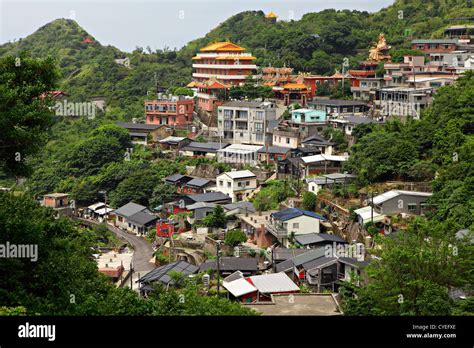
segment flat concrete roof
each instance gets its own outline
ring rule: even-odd
[[[290,295],[272,295],[276,304],[247,305],[263,315],[274,316],[321,316],[343,315],[338,310],[335,302],[333,298],[330,294],[293,294],[293,301],[291,301]]]

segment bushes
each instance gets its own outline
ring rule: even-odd
[[[273,180],[268,182],[267,186],[259,191],[256,195],[253,202],[254,206],[258,211],[262,211],[274,209],[277,209],[280,202],[284,201],[287,197],[293,197],[295,194],[291,187],[286,181],[278,180]]]
[[[311,192],[304,192],[303,195],[303,200],[302,204],[304,209],[311,211],[314,211],[316,207],[317,203],[317,199],[315,194]]]
[[[246,237],[245,233],[240,230],[231,230],[233,231],[228,231],[225,235],[225,244],[233,247],[238,245],[246,241],[247,239],[247,235]]]

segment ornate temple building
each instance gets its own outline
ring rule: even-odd
[[[254,73],[257,67],[253,62],[256,58],[246,51],[246,49],[231,42],[217,42],[200,49],[200,51],[193,59],[193,81],[187,86],[198,89],[197,97],[198,101],[198,106],[203,110],[210,112],[214,111],[218,105],[222,105],[222,101],[223,97],[230,87],[238,85],[244,82],[246,78]]]
[[[269,12],[269,13],[265,15],[265,19],[270,22],[275,23],[276,23],[278,16],[272,11]]]

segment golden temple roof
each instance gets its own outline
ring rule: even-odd
[[[271,11],[264,17],[269,18],[277,18],[278,16],[272,11]]]
[[[235,44],[229,41],[225,42],[219,42],[210,44],[200,49],[201,52],[205,52],[220,51],[224,52],[231,51],[236,51],[241,52],[246,50],[246,49]]]

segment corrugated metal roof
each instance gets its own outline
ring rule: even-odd
[[[342,243],[347,243],[341,237],[334,235],[319,233],[311,233],[309,234],[297,235],[294,237],[295,241],[304,246],[305,245],[313,244],[326,241]]]
[[[249,277],[249,278],[253,285],[257,288],[260,293],[274,293],[287,292],[298,291],[300,290],[298,286],[284,273],[272,273],[274,274],[269,274]]]
[[[314,249],[312,250],[307,253],[297,256],[292,259],[295,266],[299,266],[306,263],[319,258],[324,257],[326,252],[325,248],[321,247],[322,248]]]
[[[241,278],[230,282],[223,281],[223,287],[227,289],[233,296],[238,297],[257,291],[257,288],[246,280],[245,278]]]
[[[207,193],[191,195],[187,195],[186,197],[195,202],[213,202],[220,201],[231,200],[231,198],[223,193],[221,192],[209,192]]]
[[[178,261],[176,262],[159,267],[151,271],[139,279],[141,284],[148,284],[154,282],[159,281],[165,284],[174,284],[168,273],[177,272],[186,275],[197,273],[199,269],[198,267],[187,262],[183,261]]]
[[[145,206],[140,205],[133,202],[129,202],[123,206],[113,211],[114,214],[123,216],[127,218],[136,213],[140,211],[143,211],[147,209]]]
[[[373,198],[373,203],[378,205],[396,197],[401,195],[405,195],[423,197],[428,197],[432,196],[432,193],[422,192],[412,191],[396,190],[393,190],[386,192],[377,196]]]
[[[193,179],[186,183],[186,186],[202,187],[207,185],[208,184],[212,182],[211,180],[200,178],[193,178]]]
[[[249,170],[242,170],[238,171],[234,171],[226,172],[220,175],[226,175],[232,179],[237,179],[244,178],[255,177],[256,175]]]

